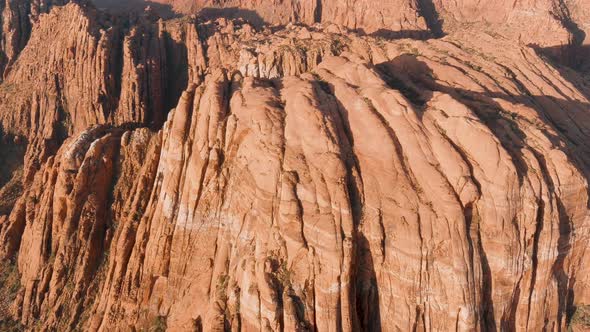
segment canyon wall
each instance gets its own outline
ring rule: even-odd
[[[91,4],[71,3],[30,19],[30,31],[6,71],[0,90],[0,172],[0,327],[40,331],[168,329],[172,331],[263,330],[267,331],[518,330],[563,330],[576,327],[578,310],[590,305],[588,186],[590,175],[590,88],[581,72],[550,62],[527,42],[518,43],[513,35],[501,37],[477,24],[464,24],[455,31],[450,19],[440,22],[445,38],[391,39],[351,32],[345,27],[359,28],[349,12],[338,14],[346,5],[322,3],[321,16],[340,17],[336,23],[255,28],[242,20],[183,17],[161,21],[153,11],[115,16],[95,9]],[[366,30],[422,30],[434,35],[433,21],[416,14],[426,9],[425,4],[404,6],[414,13],[406,27],[378,23]],[[277,9],[288,20],[317,21],[317,8]],[[441,17],[473,17],[467,4],[443,8],[435,2],[432,6]],[[496,9],[493,2],[480,8],[483,17]],[[572,35],[561,24],[554,25],[567,41]],[[24,6],[30,13],[47,11],[44,6]]]
[[[241,16],[272,24],[286,24],[290,22],[301,22],[307,24],[320,23],[335,23],[351,29],[357,29],[363,32],[394,36],[422,36],[429,35],[438,36],[475,26],[485,30],[528,43],[537,43],[547,46],[566,44],[569,38],[577,39],[573,42],[583,42],[590,29],[590,5],[584,0],[518,0],[514,1],[496,0],[486,1],[460,0],[456,1],[432,0],[349,1],[345,0],[289,1],[243,1],[226,0],[222,1],[196,0],[156,0],[155,2],[168,6],[174,11],[181,13],[193,13]]]

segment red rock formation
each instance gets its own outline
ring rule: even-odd
[[[400,0],[380,2],[364,1],[345,1],[323,0],[302,3],[291,1],[276,3],[272,1],[236,1],[230,0],[220,1],[198,0],[156,0],[155,2],[167,5],[177,12],[186,13],[201,12],[206,15],[232,15],[274,24],[285,24],[289,22],[299,22],[310,24],[317,22],[329,22],[339,24],[352,29],[361,29],[369,33],[377,32],[384,33],[389,32],[396,36],[418,34],[431,30],[435,35],[464,29],[477,24],[481,29],[518,38],[524,42],[532,42],[552,46],[567,42],[569,35],[590,32],[588,17],[589,6],[584,0],[520,0],[516,1],[492,0],[484,3],[471,0],[448,1],[440,0]],[[142,5],[142,1],[136,1],[136,5]]]
[[[13,158],[0,167],[0,299],[0,321],[10,318],[10,325],[33,330],[134,330],[167,328],[172,331],[271,330],[301,331],[448,330],[532,330],[576,328],[575,309],[590,304],[588,181],[590,174],[590,91],[579,73],[552,64],[512,36],[500,38],[479,26],[427,41],[360,36],[334,24],[255,29],[239,20],[182,18],[166,21],[154,19],[151,14],[111,16],[84,5],[70,4],[38,17],[28,40],[0,87],[1,158]],[[456,17],[470,17],[467,9]],[[322,16],[332,11],[326,4]]]
[[[222,1],[200,0],[158,0],[153,2],[169,6],[173,11],[183,13],[197,13],[210,17],[238,17],[246,19],[256,24],[268,23],[273,24],[286,24],[290,22],[298,22],[309,24],[324,22],[329,22],[337,24],[353,29],[361,29],[367,33],[371,33],[381,30],[389,30],[415,36],[427,34],[427,25],[425,20],[420,14],[420,2],[413,0],[399,0],[380,3],[365,0],[361,1],[334,1],[330,0],[304,1],[244,1],[226,0]],[[141,6],[141,1],[135,1]]]

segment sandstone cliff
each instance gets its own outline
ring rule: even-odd
[[[480,31],[517,40],[524,44],[535,44],[544,48],[549,48],[548,53],[571,63],[587,65],[586,61],[574,55],[582,53],[581,49],[576,49],[573,54],[562,46],[570,45],[579,46],[588,44],[586,37],[590,31],[590,5],[584,0],[520,0],[516,1],[496,0],[481,2],[470,0],[451,1],[437,0],[399,0],[382,2],[321,0],[313,1],[243,1],[227,0],[221,1],[199,0],[127,0],[123,1],[105,0],[76,0],[82,4],[93,3],[102,8],[125,12],[149,6],[163,17],[173,17],[175,13],[190,14],[198,13],[205,18],[242,18],[259,27],[265,24],[286,24],[290,22],[298,22],[306,24],[321,23],[332,23],[364,33],[391,38],[409,37],[416,38],[440,37],[446,34],[476,27]],[[2,28],[0,32],[0,72],[4,73],[8,70],[28,41],[32,28],[41,15],[55,6],[66,4],[69,0],[8,1],[0,4]]]
[[[452,1],[440,0],[397,0],[377,2],[371,1],[349,1],[321,0],[305,2],[293,1],[243,1],[227,0],[221,1],[199,0],[157,0],[152,2],[164,4],[171,10],[182,13],[195,13],[200,12],[204,15],[230,15],[248,18],[262,23],[283,24],[290,22],[300,22],[308,24],[319,22],[340,24],[351,29],[358,29],[364,32],[396,36],[425,36],[429,34],[436,36],[475,26],[488,31],[519,38],[524,42],[532,42],[552,46],[568,43],[568,38],[580,39],[581,43],[590,30],[589,12],[590,6],[585,0],[518,0],[514,1],[496,0],[483,1],[465,0]],[[142,0],[137,0],[136,5],[142,4]]]
[[[364,34],[389,38],[415,38],[419,39],[436,38],[466,30],[474,30],[486,33],[496,38],[506,38],[520,44],[536,47],[539,51],[557,61],[586,73],[590,72],[590,39],[586,38],[590,31],[590,4],[584,0],[519,0],[515,1],[497,0],[480,1],[466,0],[451,1],[441,0],[395,0],[380,2],[370,1],[338,1],[332,0],[302,1],[241,1],[227,0],[221,1],[199,0],[157,0],[153,1],[139,0],[120,2],[109,0],[93,0],[100,5],[125,11],[134,8],[143,8],[148,5],[166,18],[178,14],[198,13],[200,16],[214,19],[219,17],[232,18],[242,18],[259,27],[268,24],[282,25],[297,22],[309,25],[316,23],[333,23]]]
[[[0,327],[41,331],[92,330],[250,331],[563,330],[576,327],[590,300],[588,181],[590,177],[590,86],[580,73],[549,61],[533,48],[480,27],[459,29],[440,39],[387,39],[354,33],[335,23],[255,28],[241,20],[186,17],[162,21],[152,12],[113,16],[83,4],[69,4],[32,19],[30,32],[0,87],[0,243]],[[321,14],[331,13],[327,4]],[[469,17],[468,11],[454,15]]]

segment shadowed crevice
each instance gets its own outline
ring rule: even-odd
[[[558,45],[547,47],[542,47],[535,44],[529,45],[535,49],[537,53],[548,57],[554,62],[564,65],[582,73],[590,73],[590,50],[588,45],[584,45],[586,38],[586,33],[573,18],[569,7],[565,0],[554,0],[553,7],[550,13],[554,19],[558,21],[561,25],[569,34],[569,39],[567,44]]]
[[[572,46],[581,46],[586,38],[586,34],[573,19],[571,13],[570,9],[567,3],[563,0],[556,0],[553,4],[553,8],[551,14],[555,19],[559,21],[562,26],[568,31],[570,35],[570,39],[569,44]]]
[[[174,11],[171,5],[158,3],[145,0],[91,0],[94,6],[96,6],[98,9],[110,11],[117,14],[127,14],[130,12],[139,12],[143,11],[148,7],[164,19],[168,19],[180,16]]]
[[[320,23],[322,22],[323,8],[322,0],[316,0],[316,5],[314,13],[314,22],[316,23]]]
[[[424,18],[427,26],[435,38],[442,38],[445,34],[443,30],[443,22],[440,18],[435,6],[432,0],[417,0],[418,11],[419,15]]]
[[[545,136],[565,153],[579,173],[587,179],[590,178],[590,146],[586,143],[588,130],[585,126],[590,117],[584,110],[590,109],[590,103],[572,99],[566,100],[544,95],[534,95],[525,93],[518,95],[496,92],[477,92],[444,85],[435,79],[431,68],[415,56],[405,54],[387,63],[379,65],[378,69],[395,78],[388,80],[388,84],[397,89],[410,89],[409,99],[418,104],[423,100],[428,101],[430,93],[423,91],[440,91],[450,95],[469,107],[500,141],[501,145],[511,157],[521,183],[529,172],[540,172],[551,193],[555,190],[544,160],[539,154],[535,154],[542,168],[538,170],[530,169],[522,150],[529,145],[526,134],[519,129],[519,123],[525,120],[503,108],[495,99],[502,99],[512,103],[525,105],[534,110],[546,125],[554,129],[550,131],[539,127]],[[557,242],[558,256],[547,273],[555,280],[558,302],[556,322],[563,323],[570,319],[575,301],[573,288],[574,278],[564,265],[571,252],[575,226],[562,202],[557,200],[559,219],[559,238]],[[482,330],[495,330],[499,322],[505,328],[514,314],[515,307],[519,305],[514,296],[509,308],[505,309],[502,322],[496,321],[492,287],[492,272],[484,250],[484,242],[489,240],[485,235],[484,229],[480,229],[476,211],[465,211],[472,242],[469,247],[475,254],[474,265],[478,264],[477,259],[479,255],[482,272],[481,284],[480,325]],[[517,288],[518,293],[528,291],[531,298],[535,280],[549,275],[540,275],[537,268],[540,252],[538,241],[545,225],[549,222],[544,216],[545,202],[539,202],[536,220],[532,258],[533,268],[532,285]],[[564,76],[568,81],[577,75],[570,72],[570,77]],[[561,118],[565,110],[569,110],[565,116],[569,121]]]
[[[264,20],[256,11],[244,9],[237,7],[218,8],[216,7],[208,7],[200,10],[199,13],[200,16],[206,19],[215,20],[219,18],[232,19],[241,19],[247,22],[256,28],[260,28],[268,23],[264,21]]]
[[[377,30],[373,32],[368,33],[362,28],[358,28],[354,31],[358,34],[362,36],[367,36],[386,39],[390,40],[403,39],[425,40],[429,40],[435,38],[439,38],[433,35],[430,30],[394,30],[382,28]]]

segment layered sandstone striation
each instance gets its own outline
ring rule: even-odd
[[[425,36],[429,34],[437,36],[475,26],[482,30],[506,35],[526,43],[536,43],[546,46],[554,46],[568,43],[568,38],[573,38],[575,42],[582,42],[590,30],[588,15],[590,7],[585,0],[520,0],[516,1],[492,0],[483,2],[470,0],[447,1],[443,0],[398,0],[378,2],[370,1],[346,1],[324,0],[306,2],[286,1],[278,3],[271,1],[240,1],[228,0],[220,1],[198,0],[156,0],[148,3],[159,3],[174,11],[182,13],[195,13],[200,12],[204,15],[231,15],[274,24],[286,24],[290,22],[299,22],[309,24],[320,22],[337,24],[365,32],[393,36]],[[139,0],[134,3],[139,6],[145,5],[145,1]]]
[[[476,30],[490,35],[495,38],[505,38],[519,44],[533,46],[540,52],[556,61],[586,73],[590,72],[590,45],[587,36],[590,32],[590,5],[585,0],[520,0],[516,1],[494,0],[484,2],[469,0],[450,1],[440,0],[395,0],[382,2],[368,1],[339,1],[329,0],[307,1],[238,1],[228,0],[220,1],[198,0],[161,0],[149,1],[143,0],[125,1],[125,6],[109,0],[94,0],[100,6],[126,11],[132,8],[144,8],[148,6],[162,15],[168,17],[180,14],[195,14],[213,19],[221,17],[245,19],[259,28],[265,24],[282,25],[290,23],[300,23],[311,25],[315,23],[336,24],[363,34],[389,38],[414,38],[418,39],[439,38],[445,35]]]
[[[558,48],[565,45],[588,45],[586,37],[590,31],[590,7],[584,0],[538,0],[516,1],[494,0],[483,3],[470,0],[451,1],[431,0],[399,0],[382,2],[321,0],[315,1],[243,1],[227,0],[221,1],[199,0],[128,0],[124,1],[102,0],[76,0],[83,5],[93,3],[98,7],[124,13],[149,7],[164,17],[172,17],[178,14],[195,14],[214,19],[221,17],[230,18],[242,18],[259,27],[265,24],[303,23],[309,25],[316,23],[332,23],[364,33],[396,38],[403,37],[421,38],[440,37],[446,34],[473,28],[519,41],[525,44],[534,44],[544,47]],[[4,77],[30,38],[32,28],[42,15],[56,6],[67,4],[70,0],[41,0],[29,1],[17,0],[0,4],[2,28],[0,32],[0,71]],[[561,57],[572,57],[558,49],[550,53]]]
[[[578,328],[590,299],[588,180],[590,176],[590,88],[578,72],[550,63],[533,48],[479,28],[458,30],[439,40],[387,39],[356,34],[335,23],[255,28],[242,20],[185,17],[162,21],[152,12],[122,16],[108,14],[84,4],[68,4],[36,18],[30,34],[0,87],[0,157],[7,161],[0,166],[0,326],[39,331],[168,329],[172,331],[263,330],[267,331],[532,330]],[[331,12],[325,3],[321,15]]]

